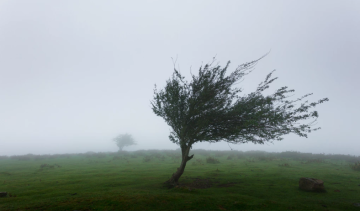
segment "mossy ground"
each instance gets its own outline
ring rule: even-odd
[[[253,210],[360,210],[353,204],[360,203],[360,172],[352,170],[345,161],[330,159],[297,159],[278,157],[274,155],[265,157],[249,153],[243,153],[237,157],[237,152],[194,152],[194,159],[188,162],[184,173],[180,180],[181,185],[176,188],[170,189],[164,188],[162,184],[174,173],[180,162],[177,152],[170,153],[163,151],[150,152],[144,151],[135,153],[113,154],[90,154],[40,157],[24,159],[0,159],[0,192],[5,191],[10,193],[12,197],[0,198],[0,211],[13,210],[123,210]],[[323,193],[304,192],[298,189],[298,182],[301,177],[311,177],[323,180],[327,192]],[[213,164],[204,162],[208,156],[216,157],[221,163]],[[201,181],[207,181],[206,186],[201,186]],[[234,154],[229,158],[228,154]]]

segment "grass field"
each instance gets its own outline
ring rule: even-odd
[[[235,210],[360,210],[360,171],[354,170],[349,166],[360,160],[360,157],[340,155],[308,154],[295,152],[273,153],[268,153],[256,151],[245,152],[233,151],[216,151],[194,150],[190,152],[195,156],[187,165],[184,173],[180,180],[180,186],[170,189],[163,187],[162,183],[167,180],[180,164],[180,151],[171,150],[163,151],[143,151],[116,153],[95,153],[52,155],[32,155],[5,157],[0,157],[0,192],[8,192],[8,196],[0,199],[0,210],[82,210]],[[323,180],[326,192],[321,193],[307,192],[299,190],[298,185],[300,177],[311,177]],[[219,161],[219,163],[207,163],[211,161]]]

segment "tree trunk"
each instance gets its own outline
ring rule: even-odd
[[[193,158],[194,155],[188,156],[190,151],[191,146],[187,146],[183,148],[181,148],[182,152],[182,161],[180,165],[180,166],[175,173],[174,172],[170,179],[163,184],[169,188],[176,187],[174,186],[178,185],[178,181],[181,176],[184,172],[185,166],[186,168],[186,163]]]

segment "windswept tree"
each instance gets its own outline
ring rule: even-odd
[[[119,148],[119,151],[122,151],[123,148],[127,146],[136,145],[135,141],[134,140],[130,134],[123,134],[119,135],[115,138],[114,137],[113,142],[114,140]]]
[[[325,98],[312,103],[301,101],[313,93],[307,94],[295,100],[286,100],[290,97],[285,94],[295,91],[289,89],[285,86],[278,89],[272,94],[265,96],[263,93],[276,78],[271,77],[273,71],[268,74],[264,81],[260,83],[255,91],[243,96],[239,96],[241,89],[232,86],[242,78],[251,72],[257,63],[265,56],[258,59],[238,66],[235,71],[226,76],[230,61],[222,68],[218,65],[213,66],[213,62],[200,67],[198,76],[192,75],[192,80],[189,84],[175,67],[171,78],[167,81],[164,89],[158,91],[155,83],[154,98],[151,102],[153,112],[158,116],[162,117],[172,129],[168,138],[181,147],[182,159],[180,166],[165,184],[171,187],[177,185],[179,179],[183,173],[187,162],[192,159],[194,155],[189,156],[190,150],[195,143],[202,142],[208,142],[212,143],[223,141],[234,144],[250,142],[261,144],[275,140],[282,140],[283,135],[294,133],[302,137],[307,137],[307,133],[321,129],[312,126],[318,117],[318,112],[309,110],[319,104],[329,100]],[[313,121],[304,124],[303,120],[312,119]],[[295,107],[295,102],[302,102],[300,106]]]

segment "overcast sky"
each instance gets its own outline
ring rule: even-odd
[[[284,140],[265,145],[243,144],[229,146],[237,150],[262,150],[271,152],[292,151],[360,155],[359,112],[360,68],[360,1],[333,1],[329,0],[317,1],[238,1],[213,1],[209,0],[183,1],[76,1],[0,0],[0,155],[71,153],[115,151],[119,150],[111,139],[119,134],[131,133],[138,144],[124,149],[130,151],[142,149],[175,149],[179,147],[168,139],[170,128],[163,119],[152,113],[150,102],[153,98],[154,83],[161,89],[174,72],[171,57],[177,58],[177,66],[183,75],[190,80],[190,68],[195,75],[199,67],[216,57],[221,66],[231,60],[230,72],[240,64],[257,59],[271,50],[270,54],[258,63],[255,70],[236,86],[244,88],[243,95],[252,92],[268,73],[275,69],[273,76],[280,78],[271,85],[270,91],[285,86],[296,90],[293,99],[309,93],[314,93],[308,100],[312,102],[327,97],[330,101],[316,106],[319,116],[317,124],[322,129],[309,134],[308,139],[292,135],[284,136]],[[220,142],[215,144],[203,143],[194,145],[194,149],[229,150],[228,143]]]

